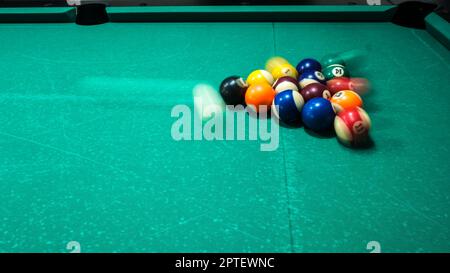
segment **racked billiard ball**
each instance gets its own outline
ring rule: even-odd
[[[334,126],[338,140],[342,143],[348,146],[357,146],[366,143],[369,133],[371,126],[371,121],[367,113],[363,109],[359,107],[354,108],[346,109],[340,112],[336,117],[334,122]]]
[[[266,70],[272,73],[274,69],[280,66],[280,65],[289,64],[289,63],[285,58],[278,56],[274,56],[276,57],[270,57],[272,58],[268,59],[265,66]]]
[[[326,99],[322,98],[313,98],[307,102],[304,106],[302,110],[302,120],[305,126],[310,129],[317,132],[323,131],[328,129],[332,127],[335,117],[335,113],[332,105],[330,101]]]
[[[305,102],[299,92],[292,90],[286,90],[277,94],[274,99],[272,105],[271,109],[276,118],[287,124],[293,124],[299,122],[301,119],[301,111]]]
[[[349,75],[349,73],[346,67],[342,65],[338,64],[334,64],[329,66],[328,66],[322,70],[322,72],[324,76],[327,81],[337,77],[348,77]]]
[[[327,86],[324,85],[320,83],[311,83],[304,87],[300,92],[302,96],[305,101],[306,102],[313,98],[320,97],[327,99],[331,99],[331,94],[327,87]]]
[[[250,85],[262,83],[267,83],[270,85],[272,85],[274,83],[274,79],[271,73],[265,70],[259,69],[261,70],[256,70],[250,73],[248,77],[247,78],[247,84]]]
[[[324,78],[323,74],[319,71],[308,70],[306,71],[300,75],[299,82],[300,87],[303,88],[309,84],[316,82],[323,83],[321,84],[326,84],[325,78]]]
[[[341,112],[342,110],[357,107],[362,107],[363,103],[362,99],[361,98],[356,92],[349,90],[342,90],[333,95],[330,100],[336,110],[337,113]]]
[[[273,87],[277,94],[278,93],[286,90],[290,90],[299,91],[299,86],[297,80],[291,77],[287,76],[284,77],[282,77],[276,80],[273,86]]]
[[[299,74],[301,74],[308,70],[320,71],[322,70],[322,66],[321,65],[317,60],[310,58],[305,58],[299,62],[296,68]]]
[[[341,77],[337,77],[339,78],[334,78],[328,81],[327,82],[327,86],[332,95],[333,95],[338,92],[344,90],[351,90],[355,92],[360,95],[366,94],[369,91],[370,87],[370,83],[367,79],[363,78],[355,78]]]
[[[224,101],[227,105],[239,105],[245,103],[245,94],[248,87],[244,80],[238,76],[230,76],[222,81],[219,91]]]
[[[248,107],[252,110],[257,113],[264,112],[269,110],[275,96],[275,92],[272,87],[272,86],[266,83],[260,83],[249,86],[245,94],[245,101]],[[261,106],[265,106],[265,108],[261,108]]]
[[[282,64],[276,67],[272,70],[272,74],[274,78],[275,79],[279,79],[279,78],[287,76],[296,79],[298,78],[298,73],[295,67],[288,63],[284,64]]]
[[[337,77],[327,81],[327,86],[329,90],[332,94],[333,95],[338,92],[344,90],[353,90],[353,87],[350,78],[346,77]]]

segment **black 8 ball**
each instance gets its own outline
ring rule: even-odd
[[[245,82],[242,77],[236,76],[230,76],[222,81],[220,88],[220,93],[227,106],[228,105],[245,105],[245,94],[248,86]]]

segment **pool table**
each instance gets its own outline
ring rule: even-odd
[[[426,16],[424,28],[410,28],[392,23],[397,6],[173,6],[169,7],[107,7],[108,22],[89,26],[76,24],[77,13],[74,7],[0,8],[0,225],[0,252],[70,252],[74,243],[81,252],[369,252],[373,247],[382,252],[450,252],[450,79],[449,24],[433,12]],[[364,53],[348,64],[351,76],[369,78],[372,90],[363,96],[364,108],[372,119],[372,146],[355,150],[341,145],[333,135],[315,135],[302,128],[280,127],[278,149],[269,152],[260,150],[261,140],[227,141],[175,141],[170,132],[176,119],[170,114],[175,105],[185,105],[194,109],[193,90],[201,84],[217,92],[221,79],[236,74],[245,77],[254,69],[263,68],[268,57],[283,56],[294,64],[306,56],[321,59],[324,55],[356,51]]]

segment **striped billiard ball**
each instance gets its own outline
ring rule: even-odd
[[[324,76],[326,81],[339,77],[348,77],[349,75],[349,73],[346,67],[342,65],[338,64],[333,64],[323,69],[322,72]]]
[[[300,88],[299,87],[297,80],[293,78],[288,76],[284,76],[276,80],[273,86],[273,87],[277,94],[278,93],[279,93],[286,90],[290,90],[299,91]]]
[[[299,80],[299,84],[301,88],[303,88],[309,84],[316,82],[323,84],[326,84],[325,78],[323,74],[319,71],[308,70],[306,71],[300,75]]]
[[[359,107],[354,108],[346,109],[340,112],[336,117],[334,121],[334,126],[338,140],[342,143],[348,146],[357,146],[366,143],[368,139],[369,133],[371,126],[371,121],[367,113],[363,109]]]
[[[274,79],[271,73],[265,70],[259,69],[261,70],[256,70],[250,73],[246,80],[248,85],[260,84],[261,83],[266,83],[270,85],[271,85],[274,83]]]
[[[276,95],[273,101],[271,110],[275,117],[287,124],[293,124],[299,122],[301,119],[301,113],[304,103],[303,99],[299,92],[292,90],[286,90],[281,92]]]

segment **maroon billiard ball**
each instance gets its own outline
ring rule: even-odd
[[[286,90],[290,90],[299,91],[299,89],[300,89],[297,81],[293,78],[288,76],[284,76],[276,80],[276,81],[273,85],[273,89],[275,90],[277,94],[281,92]]]
[[[311,83],[304,87],[300,92],[305,102],[306,102],[313,98],[320,97],[327,99],[331,99],[331,93],[326,86],[320,83]]]

